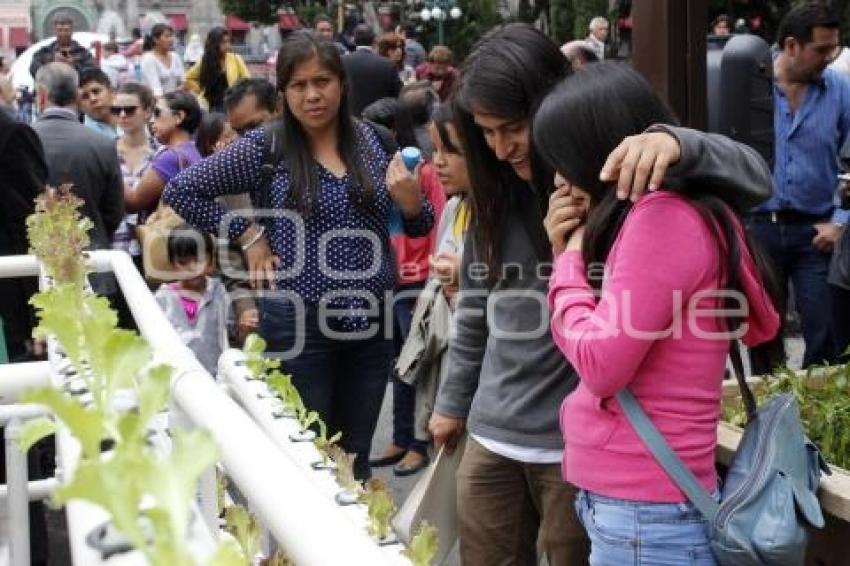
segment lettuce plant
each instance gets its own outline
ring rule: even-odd
[[[330,438],[327,437],[327,426],[323,420],[319,419],[317,423],[319,430],[317,437],[312,441],[322,457],[322,463],[325,468],[329,465],[330,455],[329,448],[337,443],[342,438],[342,433],[338,432]]]
[[[439,548],[439,541],[437,529],[426,521],[422,521],[419,526],[416,534],[411,540],[407,548],[402,551],[402,554],[410,560],[413,566],[430,566]]]
[[[243,505],[236,504],[228,507],[225,512],[226,529],[237,541],[246,560],[251,561],[258,552],[260,548],[262,532],[260,525],[256,517],[247,510]]]
[[[85,407],[76,396],[53,388],[36,389],[23,393],[22,401],[42,404],[51,410],[55,419],[38,419],[27,423],[19,443],[24,450],[62,425],[80,442],[81,456],[72,478],[54,492],[53,501],[59,506],[71,500],[84,500],[99,506],[111,515],[113,523],[153,566],[196,566],[196,561],[188,550],[187,541],[191,507],[200,473],[216,461],[216,447],[206,431],[173,431],[171,452],[160,453],[147,443],[148,423],[154,415],[167,407],[172,369],[166,365],[150,366],[150,348],[137,334],[117,328],[117,316],[105,299],[84,293],[86,267],[82,252],[87,243],[91,222],[79,216],[80,201],[65,187],[58,190],[49,189],[38,199],[36,213],[27,220],[31,249],[41,260],[54,286],[36,295],[31,301],[37,308],[39,320],[36,336],[54,336],[92,395],[93,402]],[[226,547],[218,548],[210,563],[219,566],[230,566],[247,563]],[[114,401],[117,391],[129,391],[135,399],[134,408],[117,409]],[[105,438],[114,441],[114,448],[107,458],[101,454],[101,443]]]
[[[379,478],[373,478],[367,481],[365,490],[360,499],[367,504],[368,508],[369,525],[368,527],[369,533],[380,541],[386,539],[389,535],[391,531],[391,526],[390,521],[396,510],[396,506],[389,492],[385,483]]]

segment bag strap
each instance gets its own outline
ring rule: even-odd
[[[754,396],[745,378],[742,358],[739,345],[737,340],[732,340],[730,346],[730,357],[732,362],[733,368],[747,415],[747,425],[756,417],[757,409],[757,404]]]
[[[280,121],[274,121],[263,126],[264,132],[264,161],[260,169],[259,202],[262,208],[269,208],[271,204],[269,193],[277,166],[283,159],[283,150],[282,129]]]
[[[713,522],[719,508],[718,503],[713,499],[666,441],[646,414],[633,394],[627,389],[623,389],[616,394],[616,398],[630,423],[647,448],[658,463],[683,492],[709,523]]]

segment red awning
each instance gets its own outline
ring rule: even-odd
[[[188,28],[187,22],[187,18],[185,14],[168,14],[167,17],[170,26],[176,31],[186,31]]]
[[[25,28],[19,27],[11,27],[9,33],[9,48],[16,48],[27,47],[31,44],[29,31]]]
[[[279,14],[279,28],[286,29],[298,29],[302,27],[298,18],[297,14]]]
[[[226,15],[225,26],[228,30],[237,31],[247,31],[250,29],[250,25],[248,23],[234,15]]]

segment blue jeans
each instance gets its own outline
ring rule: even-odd
[[[349,335],[351,339],[325,335],[320,326],[318,308],[307,304],[301,317],[289,300],[275,298],[261,300],[260,333],[268,343],[268,353],[287,353],[303,338],[303,345],[293,357],[283,356],[282,370],[292,374],[293,381],[307,407],[318,412],[328,427],[329,435],[342,431],[340,446],[350,453],[356,453],[354,472],[357,479],[365,480],[371,476],[371,469],[368,463],[372,440],[386,388],[387,377],[393,353],[392,342],[386,338],[381,316],[372,322],[379,330],[371,337]],[[341,331],[330,322],[331,330]]]
[[[427,457],[427,441],[415,439],[414,425],[416,388],[398,379],[393,370],[392,374],[393,396],[393,444],[401,448],[414,451]],[[393,303],[394,327],[394,341],[395,355],[398,356],[410,332],[413,312],[419,294],[412,294],[424,288],[424,282],[400,287],[396,291],[404,294]]]
[[[833,318],[835,314],[832,304],[830,285],[826,282],[831,254],[818,251],[811,243],[817,232],[811,222],[796,222],[774,223],[767,219],[751,219],[748,223],[748,228],[770,258],[778,280],[787,293],[789,279],[793,284],[796,307],[799,312],[805,348],[803,363],[804,368],[816,363],[833,362],[837,355],[833,332]],[[773,368],[753,367],[753,374],[765,373]]]
[[[576,498],[577,513],[589,536],[591,543],[590,566],[688,566],[715,566],[716,562],[710,549],[707,526],[700,513],[689,503],[651,503],[623,500],[605,497],[581,490]]]

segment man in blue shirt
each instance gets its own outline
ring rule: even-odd
[[[805,344],[804,366],[834,360],[837,354],[832,329],[834,315],[827,278],[831,251],[841,234],[848,212],[836,209],[834,201],[838,171],[838,153],[850,130],[850,82],[826,66],[839,52],[839,21],[829,9],[819,4],[807,3],[789,12],[779,27],[777,42],[780,50],[774,62],[774,116],[775,138],[774,194],[770,200],[752,211],[750,227],[757,239],[770,255],[779,280],[787,289],[788,279],[792,281]],[[755,373],[765,371],[769,367],[753,367]]]

